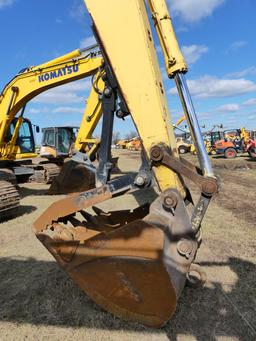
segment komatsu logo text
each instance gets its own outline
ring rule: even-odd
[[[78,72],[79,70],[79,65],[77,64],[75,64],[71,66],[67,66],[58,70],[53,71],[46,73],[42,74],[44,75],[39,75],[38,78],[39,82],[42,82],[57,78],[74,73]]]

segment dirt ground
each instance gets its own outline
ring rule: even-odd
[[[215,159],[216,173],[220,175],[222,183],[219,195],[213,200],[203,224],[203,243],[198,253],[197,262],[201,264],[205,270],[208,278],[205,286],[197,289],[185,288],[174,317],[164,328],[157,330],[146,328],[135,323],[127,323],[102,310],[80,291],[57,265],[52,257],[34,236],[31,229],[32,222],[53,202],[62,196],[50,196],[46,195],[48,186],[40,185],[22,185],[20,189],[22,197],[22,208],[21,215],[15,219],[0,224],[0,340],[145,340],[197,340],[201,341],[216,340],[220,341],[233,340],[251,341],[256,340],[256,217],[255,203],[256,175],[255,163],[248,167],[249,161],[242,159],[238,159],[230,163],[229,169],[225,169],[226,160]],[[118,151],[120,168],[125,172],[134,171],[139,167],[139,154],[135,152]],[[124,209],[136,206],[136,198],[130,194],[104,204],[107,209]],[[147,199],[151,193],[143,192],[140,199]]]

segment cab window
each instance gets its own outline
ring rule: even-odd
[[[58,148],[59,152],[67,154],[69,153],[70,145],[72,136],[72,132],[70,130],[63,128],[59,128],[58,133]]]
[[[48,129],[44,131],[43,144],[43,145],[55,147],[55,134],[54,129]]]
[[[17,140],[17,144],[20,148],[21,153],[33,153],[35,148],[33,134],[31,127],[31,126],[28,121],[24,121],[21,126],[19,131],[19,135]]]

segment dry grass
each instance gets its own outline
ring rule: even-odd
[[[256,269],[255,220],[256,216],[254,203],[256,184],[256,171],[226,170],[218,170],[223,179],[221,194],[212,203],[204,223],[204,242],[198,254],[198,262],[202,264],[208,275],[208,280],[204,288],[195,289],[185,288],[175,315],[165,328],[158,330],[149,329],[134,323],[127,323],[102,310],[80,291],[58,267],[50,255],[37,240],[31,231],[31,224],[51,203],[61,197],[51,197],[46,195],[47,186],[24,185],[21,189],[23,209],[20,217],[0,225],[0,334],[0,340],[137,340],[231,340],[256,340],[256,298],[255,277]],[[138,164],[138,156],[135,152],[130,159],[124,152],[119,164],[123,170],[134,171]],[[118,200],[119,209],[126,208],[127,204],[132,206],[135,202],[131,195]],[[105,205],[110,208],[116,204],[112,201]]]

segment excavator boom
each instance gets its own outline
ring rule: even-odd
[[[173,315],[179,298],[191,271],[195,269],[194,262],[201,241],[200,232],[202,221],[212,196],[217,192],[218,186],[202,141],[200,130],[183,74],[187,69],[176,40],[165,0],[149,1],[155,25],[163,50],[169,76],[174,77],[188,122],[191,126],[197,148],[201,171],[187,161],[179,158],[168,107],[166,95],[158,62],[146,6],[143,0],[122,1],[118,0],[84,0],[93,21],[93,31],[104,58],[104,73],[102,77],[104,88],[101,98],[103,117],[101,140],[99,151],[99,165],[96,171],[96,188],[64,199],[53,204],[34,223],[34,233],[56,259],[58,263],[81,288],[87,294],[105,309],[118,316],[125,319],[135,320],[152,327],[162,327]],[[137,174],[129,174],[111,179],[109,169],[109,162],[114,116],[119,110],[120,102],[123,109],[131,115],[143,145],[142,165]],[[104,212],[95,205],[128,192],[139,190],[152,185],[157,198],[133,211]],[[188,178],[194,182],[200,190],[201,196],[194,206],[188,189],[183,178]],[[87,212],[90,207],[95,213]]]

